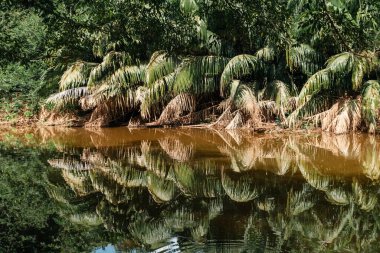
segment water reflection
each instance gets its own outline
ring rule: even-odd
[[[49,159],[50,165],[57,169],[47,175],[49,195],[65,207],[62,213],[72,222],[84,227],[104,225],[107,230],[122,234],[124,239],[114,244],[118,251],[134,250],[164,252],[193,251],[210,252],[286,252],[298,249],[308,252],[344,251],[373,251],[380,248],[378,241],[380,229],[379,183],[380,169],[380,142],[377,137],[362,135],[341,135],[337,136],[325,134],[295,135],[254,135],[249,132],[220,132],[208,130],[165,130],[161,129],[149,130],[108,129],[99,131],[75,130],[40,129],[34,134],[41,142],[52,141],[60,152],[60,156]]]

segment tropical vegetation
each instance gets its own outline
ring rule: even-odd
[[[244,0],[222,1],[189,0],[147,1],[90,1],[53,0],[48,2],[41,1],[14,3],[10,1],[4,2],[6,20],[12,20],[0,48],[5,56],[12,55],[3,60],[4,73],[12,76],[11,64],[33,70],[32,62],[37,59],[42,72],[34,71],[41,80],[31,88],[39,97],[58,91],[45,100],[45,120],[55,113],[72,114],[80,118],[70,119],[79,125],[96,126],[107,126],[119,124],[158,126],[208,123],[212,126],[227,128],[247,127],[260,128],[264,127],[301,128],[316,126],[339,134],[351,131],[364,130],[374,134],[378,128],[380,93],[379,73],[380,31],[379,27],[380,5],[377,1],[353,1],[332,0],[316,1],[272,0],[248,1]],[[16,88],[12,82],[1,85],[12,91]],[[39,31],[30,38],[24,35],[35,31]],[[25,22],[33,22],[33,27],[25,26]],[[16,48],[16,42],[22,43],[22,48]],[[21,22],[19,16],[27,18]]]

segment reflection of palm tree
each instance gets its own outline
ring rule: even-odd
[[[257,186],[254,181],[254,178],[245,176],[238,175],[237,179],[230,176],[227,172],[223,171],[222,172],[222,182],[223,188],[228,196],[233,200],[237,202],[247,202],[252,200],[258,197],[260,192],[257,188]]]
[[[160,178],[155,175],[152,173],[148,175],[148,181],[147,186],[150,193],[155,201],[159,203],[163,202],[167,202],[173,199],[176,189],[174,182]]]
[[[177,139],[171,138],[160,139],[159,141],[161,148],[166,152],[169,157],[175,160],[180,161],[188,161],[193,155],[193,148],[192,144],[188,145],[183,144],[182,142]]]
[[[175,175],[176,179],[176,183],[179,188],[185,195],[197,197],[205,197],[212,198],[217,197],[223,195],[221,182],[218,177],[214,174],[207,175],[207,172],[215,172],[219,169],[212,163],[207,162],[199,164],[193,165],[194,167],[184,164],[179,164],[174,167]]]
[[[376,214],[379,210],[376,176],[379,162],[376,154],[379,149],[377,142],[368,138],[364,141],[356,135],[337,137],[307,136],[290,136],[286,138],[271,137],[267,140],[259,136],[233,136],[240,141],[231,142],[229,146],[219,142],[221,152],[208,160],[197,156],[196,145],[186,145],[173,139],[158,138],[161,142],[154,140],[133,143],[116,149],[111,147],[76,149],[72,156],[50,161],[53,166],[61,168],[60,172],[53,170],[65,184],[59,184],[52,180],[58,176],[47,177],[50,183],[47,189],[50,195],[64,206],[69,206],[68,216],[76,225],[87,226],[97,226],[101,220],[109,230],[127,233],[135,241],[153,248],[164,240],[168,240],[174,233],[188,236],[199,243],[199,248],[209,247],[200,243],[211,236],[213,228],[210,222],[231,207],[238,209],[240,205],[251,205],[253,210],[248,221],[241,224],[245,230],[244,243],[239,244],[239,249],[248,251],[256,247],[267,250],[280,251],[286,249],[289,245],[322,252],[331,249],[353,249],[359,251],[370,247],[365,244],[379,237],[380,223]],[[338,158],[347,161],[354,160],[369,179],[364,178],[352,179],[348,176],[331,175],[319,157]],[[182,145],[186,150],[191,147],[184,156],[173,153],[176,149],[180,150]]]

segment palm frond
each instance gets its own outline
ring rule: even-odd
[[[149,87],[157,81],[168,75],[174,71],[176,66],[176,62],[174,58],[173,57],[168,55],[167,52],[163,51],[157,51],[152,54],[152,55],[150,60],[146,67],[146,83],[147,83]]]
[[[328,59],[326,68],[319,71],[311,76],[307,81],[301,91],[298,97],[298,106],[296,110],[289,116],[288,120],[288,124],[296,122],[294,121],[299,117],[299,113],[302,108],[312,97],[316,95],[322,90],[328,90],[331,86],[341,84],[337,80],[351,71],[354,59],[353,53],[344,52],[333,56]]]
[[[157,176],[151,173],[148,177],[148,189],[152,196],[154,200],[158,203],[167,202],[171,200],[174,196],[176,188],[174,182],[168,180],[162,179]]]
[[[161,147],[169,157],[175,160],[180,161],[182,162],[187,161],[193,156],[193,145],[187,145],[183,143],[177,139],[173,138],[167,138],[159,140],[159,143]]]
[[[292,216],[296,216],[308,210],[314,206],[316,202],[312,199],[312,195],[311,194],[307,192],[307,188],[305,187],[300,191],[293,191],[293,189],[287,193],[287,213]]]
[[[104,106],[108,109],[111,109],[116,112],[117,111],[122,112],[126,109],[134,108],[138,103],[136,92],[135,88],[129,88],[125,89],[121,87],[113,86],[104,84],[91,95],[92,99],[92,103],[96,105],[100,105]]]
[[[176,93],[190,92],[193,94],[204,94],[211,93],[215,92],[218,88],[218,77],[223,71],[227,63],[227,58],[223,57],[213,56],[201,56],[199,57],[194,57],[186,58],[179,66],[176,71],[176,78],[175,83],[173,88]]]
[[[301,106],[307,101],[307,97],[314,94],[318,93],[322,89],[327,89],[334,85],[334,79],[339,76],[345,73],[349,73],[351,71],[354,58],[353,54],[345,52],[334,56],[328,59],[326,68],[318,72],[311,76],[305,84],[299,95],[299,102]]]
[[[78,61],[71,65],[64,73],[61,78],[59,82],[59,89],[60,91],[64,91],[70,89],[86,86],[88,78],[88,75],[93,67],[94,67],[94,64],[81,61]]]
[[[270,86],[273,87],[269,90],[271,91],[270,98],[275,101],[277,114],[283,119],[285,119],[286,118],[285,113],[291,109],[290,107],[289,109],[289,101],[291,97],[291,93],[289,88],[287,84],[279,80],[275,80]]]
[[[94,68],[92,70],[89,77],[88,84],[89,87],[92,87],[98,84],[103,80],[113,73],[115,71],[126,64],[128,65],[131,64],[131,60],[130,56],[125,53],[121,52],[113,52],[115,51],[108,53],[104,58],[102,62]]]
[[[327,131],[333,132],[339,134],[346,133],[352,131],[356,131],[359,126],[361,122],[361,118],[360,105],[357,100],[344,100],[335,104],[324,116],[322,122],[322,130]]]
[[[374,80],[369,80],[371,81],[367,81],[364,85],[365,87],[362,94],[362,116],[367,128],[369,133],[375,133],[378,118],[379,114],[380,104],[380,84],[379,82]]]
[[[310,75],[318,70],[321,61],[321,57],[318,53],[318,52],[308,45],[305,44],[301,44],[301,45],[289,48],[291,49],[287,51],[287,64],[290,70],[292,71],[299,70],[304,74],[309,76]]]
[[[255,56],[258,57],[256,58],[265,62],[270,62],[274,61],[276,55],[276,51],[271,47],[264,47],[256,52]]]
[[[145,74],[146,66],[144,65],[140,65],[138,66],[127,66],[120,68],[114,73],[111,75],[109,79],[105,81],[105,83],[114,87],[118,87],[129,88],[133,86],[141,84],[141,85],[144,84],[145,80]]]
[[[348,194],[344,190],[340,188],[336,188],[336,189],[329,190],[325,192],[326,196],[326,199],[331,203],[337,205],[347,205],[351,202],[350,201]]]
[[[91,94],[87,87],[81,87],[77,88],[74,88],[62,91],[58,93],[51,95],[48,99],[47,97],[46,103],[51,103],[58,109],[63,107],[68,104],[73,104],[77,102],[82,97],[87,96]]]
[[[221,76],[220,87],[220,92],[222,96],[226,96],[225,91],[227,87],[231,82],[234,79],[238,79],[242,77],[260,69],[260,62],[256,56],[246,54],[242,54],[242,55],[235,56],[235,57],[231,59],[225,67]]]
[[[165,103],[171,97],[171,93],[168,91],[171,91],[174,84],[175,78],[175,73],[172,73],[156,81],[148,88],[140,87],[140,96],[138,96],[141,103],[140,108],[140,112],[142,117],[146,119],[150,118],[152,114],[157,113],[161,113],[162,106],[159,104]]]
[[[178,95],[173,99],[169,102],[163,111],[158,121],[162,123],[168,122],[179,117],[185,112],[193,112],[195,109],[196,104],[195,103],[195,97],[187,93],[183,93]]]
[[[234,80],[231,85],[230,98],[229,98],[234,105],[238,108],[241,109],[250,115],[252,119],[258,120],[259,116],[260,109],[257,102],[254,94],[251,88],[237,80]]]
[[[352,187],[354,195],[354,199],[355,203],[359,205],[361,209],[366,210],[364,211],[369,211],[373,209],[377,203],[378,200],[376,194],[372,193],[368,190],[363,187],[356,178],[353,180]]]
[[[322,191],[326,191],[328,190],[332,180],[332,178],[328,176],[325,176],[319,173],[315,167],[311,163],[301,160],[297,163],[297,164],[302,175],[308,183],[309,184],[313,187],[317,189]]]

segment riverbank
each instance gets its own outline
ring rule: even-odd
[[[207,118],[201,118],[197,115],[201,112],[192,113],[164,122],[155,121],[151,122],[144,122],[138,119],[131,118],[128,122],[116,121],[114,122],[108,121],[103,117],[93,119],[91,114],[84,114],[80,115],[74,112],[62,112],[50,111],[42,108],[38,114],[32,115],[25,113],[26,109],[20,109],[18,113],[11,118],[9,117],[9,113],[3,110],[0,111],[0,128],[17,127],[15,128],[54,127],[96,129],[105,128],[124,127],[132,129],[139,128],[198,128],[222,130],[235,130],[239,129],[251,131],[255,133],[265,134],[282,133],[308,133],[329,132],[337,134],[341,134],[355,132],[361,132],[365,133],[366,131],[360,127],[355,130],[339,133],[325,129],[321,126],[316,127],[312,124],[303,124],[296,128],[288,128],[276,122],[261,122],[255,125],[251,125],[246,122],[236,120],[236,115],[212,115]],[[376,128],[376,134],[380,134],[380,130]]]

